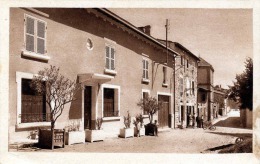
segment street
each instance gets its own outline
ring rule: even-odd
[[[77,144],[68,146],[66,144],[65,148],[56,148],[53,150],[33,148],[26,148],[18,150],[20,151],[33,151],[48,152],[52,151],[57,152],[88,152],[111,153],[216,153],[222,148],[226,147],[231,144],[234,144],[237,137],[242,136],[248,137],[252,137],[252,130],[240,128],[239,115],[239,111],[231,111],[228,115],[218,119],[218,120],[213,121],[217,128],[215,131],[205,130],[201,128],[197,128],[193,129],[192,128],[184,129],[170,129],[165,131],[159,132],[159,137],[149,136],[143,136],[139,138],[136,137],[132,138],[118,138],[106,139],[105,141],[81,144]]]

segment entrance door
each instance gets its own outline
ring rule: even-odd
[[[84,93],[84,129],[91,129],[91,107],[92,105],[91,106],[92,98],[91,99],[92,92],[92,87],[90,86],[85,86]]]
[[[159,110],[158,115],[158,119],[159,127],[163,128],[164,127],[169,127],[169,96],[167,96],[159,95],[158,97],[158,101],[162,104],[160,109]]]

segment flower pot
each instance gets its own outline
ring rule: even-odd
[[[144,136],[145,134],[145,128],[140,128],[140,136]],[[134,136],[137,136],[137,129],[138,128],[134,127]]]
[[[157,128],[156,125],[150,123],[146,125],[145,126],[145,135],[154,135],[155,133],[155,129]]]
[[[55,129],[53,133],[54,137],[52,140],[52,131],[49,129],[41,129],[40,128],[39,133],[38,143],[41,148],[48,148],[53,149],[55,145],[56,146],[65,147],[65,131],[61,129]]]
[[[134,137],[134,129],[132,128],[126,128],[128,129],[122,128],[124,129],[120,129],[120,135],[119,136],[123,138],[132,137]]]
[[[105,138],[105,134],[103,130],[85,130],[85,136],[86,136],[85,140],[89,142],[98,141],[103,141]]]
[[[77,143],[85,143],[85,135],[84,131],[72,131],[70,132],[66,132],[65,135],[65,144],[69,145]]]

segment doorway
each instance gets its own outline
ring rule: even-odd
[[[85,86],[84,93],[84,129],[91,129],[91,114],[92,98],[92,87],[90,86]]]
[[[169,127],[170,120],[169,119],[169,96],[159,95],[158,96],[158,101],[162,104],[159,111],[158,112],[158,119],[159,127],[161,128],[165,127]]]

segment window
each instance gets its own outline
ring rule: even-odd
[[[189,68],[189,65],[188,58],[186,64],[187,68]]]
[[[41,54],[41,55],[45,54],[46,49],[45,44],[46,46],[46,23],[40,20],[27,15],[26,14],[25,21],[25,50],[31,52],[33,52],[37,54]]]
[[[143,96],[142,94],[143,98],[144,99],[145,99],[149,97],[149,92],[143,92]],[[144,110],[143,113],[144,115],[148,115],[149,114],[147,110]]]
[[[103,104],[104,102],[103,106],[104,110],[103,108],[103,113],[104,117],[111,117],[118,116],[118,110],[116,110],[116,104],[115,93],[116,93],[115,89],[109,88],[104,88],[103,101],[104,99]]]
[[[181,65],[185,65],[183,63],[183,56],[181,56]]]
[[[149,64],[147,59],[143,59],[143,79],[148,80],[149,79],[148,74],[148,64]]]
[[[192,87],[192,95],[196,95],[195,94],[194,90],[195,91],[194,81],[192,81],[191,85],[192,83],[191,89]]]
[[[183,94],[183,78],[180,78],[180,85],[179,83],[180,89],[180,96],[184,95]]]
[[[115,70],[115,49],[113,47],[106,45],[106,69],[111,70]]]
[[[30,85],[31,81],[32,80],[26,79],[22,79],[22,89],[21,87],[22,92],[21,101],[21,116],[20,114],[21,119],[21,123],[41,122],[45,122],[50,121],[50,114],[46,112],[46,96],[41,95],[37,95],[35,91],[31,89]]]
[[[163,84],[167,84],[167,67],[164,66],[163,69]]]

